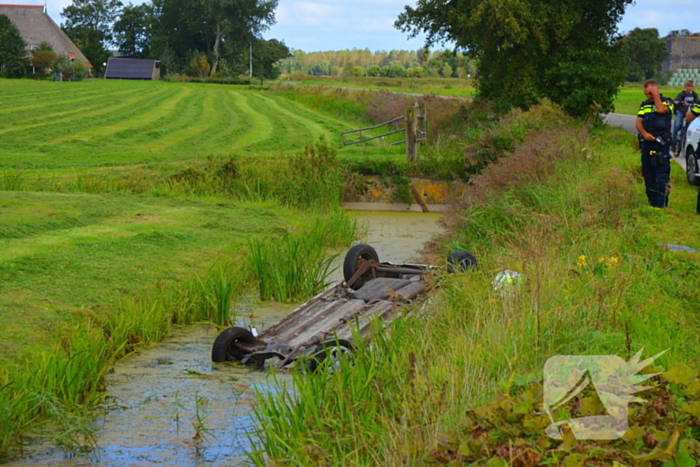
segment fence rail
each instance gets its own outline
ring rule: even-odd
[[[401,116],[375,126],[368,127],[342,132],[341,135],[344,146],[360,143],[376,139],[382,137],[402,132],[405,132],[405,128],[403,128],[378,135],[365,138],[363,138],[362,133],[364,131],[376,129],[396,122],[402,120],[406,118],[405,116]],[[351,133],[355,133],[360,132],[360,139],[352,141],[346,141],[346,135]],[[389,145],[395,145],[405,143],[405,140],[395,142]]]

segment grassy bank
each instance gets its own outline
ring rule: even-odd
[[[251,456],[257,465],[381,465],[470,464],[507,465],[508,452],[538,451],[539,461],[511,465],[579,465],[587,460],[604,466],[613,463],[604,446],[585,445],[574,451],[538,449],[542,436],[526,443],[504,422],[497,433],[484,411],[469,412],[494,399],[512,424],[534,407],[513,412],[507,395],[514,384],[539,380],[545,361],[553,355],[618,355],[627,359],[642,348],[645,358],[669,349],[655,364],[667,367],[677,361],[698,367],[700,353],[697,346],[700,260],[697,253],[672,252],[658,245],[675,242],[699,249],[700,219],[694,214],[697,189],[688,186],[681,168],[673,167],[671,205],[666,211],[647,207],[637,153],[632,150],[628,133],[606,128],[589,130],[560,116],[517,142],[511,156],[487,167],[481,175],[473,178],[467,201],[446,220],[450,233],[434,244],[432,262],[438,262],[448,250],[463,249],[474,252],[481,263],[477,271],[438,278],[438,290],[428,309],[421,306],[394,322],[390,332],[377,332],[370,347],[360,347],[352,365],[335,374],[295,375],[293,391],[260,396],[261,451]],[[616,460],[629,466],[636,462],[628,452],[650,455],[654,443],[644,444],[641,431],[615,445]],[[692,440],[695,432],[672,424],[646,426],[653,439],[668,440],[677,429],[685,455],[695,455]],[[524,283],[499,293],[491,281],[504,268],[524,274]],[[485,434],[477,444],[467,444],[475,430]],[[542,108],[533,110],[537,120],[553,112]],[[511,117],[527,121],[528,114],[516,114]],[[674,399],[664,406],[675,413]],[[561,464],[570,451],[576,455]]]

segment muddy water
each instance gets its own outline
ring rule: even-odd
[[[260,391],[270,390],[266,374],[229,364],[211,364],[210,351],[217,332],[211,326],[195,326],[179,330],[168,340],[131,356],[117,365],[107,377],[108,396],[106,413],[99,421],[101,429],[96,436],[97,448],[91,456],[66,457],[60,449],[35,444],[26,449],[25,458],[6,464],[10,466],[152,466],[247,465],[245,454],[253,448],[248,434],[255,430],[251,410],[255,388]],[[367,233],[360,241],[374,246],[382,261],[403,262],[415,257],[425,241],[438,232],[438,214],[379,212],[356,212]],[[291,305],[244,303],[239,308],[240,314],[260,328],[274,324],[296,306]],[[341,280],[342,274],[339,267],[328,279]],[[341,253],[333,263],[340,267],[343,257]]]

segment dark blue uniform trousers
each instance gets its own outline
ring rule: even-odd
[[[645,182],[646,194],[648,198],[649,204],[653,207],[663,208],[668,206],[668,197],[670,189],[669,183],[670,177],[670,149],[668,144],[662,145],[655,142],[645,141],[641,143],[641,152],[642,174]],[[657,163],[658,154],[664,155],[662,164]]]

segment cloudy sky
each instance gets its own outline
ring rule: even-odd
[[[309,52],[358,48],[368,48],[372,51],[398,49],[415,50],[423,45],[422,38],[408,40],[407,36],[394,28],[393,23],[406,4],[415,5],[415,0],[279,0],[276,16],[277,24],[264,34],[265,38],[276,38],[284,41],[289,47]],[[688,29],[694,32],[700,32],[700,20],[697,0],[636,0],[635,4],[628,7],[626,14],[619,26],[621,33],[636,28],[657,28],[662,36],[672,29]],[[60,26],[62,19],[59,14],[65,7],[71,4],[71,0],[48,0],[48,12]],[[14,3],[31,4],[43,4],[43,0],[8,0]],[[130,2],[137,5],[145,0],[121,0],[126,4]]]

